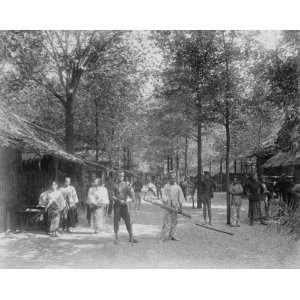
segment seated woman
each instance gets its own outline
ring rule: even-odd
[[[57,236],[57,232],[59,227],[60,216],[60,212],[64,209],[66,205],[65,200],[62,194],[58,189],[58,185],[54,180],[51,185],[50,189],[45,192],[41,194],[39,201],[39,206],[44,206],[48,222],[48,231],[49,235],[54,237]]]

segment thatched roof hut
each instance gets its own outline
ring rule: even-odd
[[[30,122],[14,113],[8,108],[1,105],[0,108],[0,232],[8,227],[7,222],[7,214],[20,209],[24,206],[35,205],[38,200],[39,195],[49,184],[51,179],[58,178],[62,179],[67,174],[73,174],[74,182],[81,188],[81,171],[84,161],[77,157],[64,151],[60,145],[55,140],[55,133]]]
[[[83,163],[83,161],[77,157],[66,152],[57,143],[54,138],[54,134],[47,130],[24,119],[2,106],[0,109],[0,143],[2,147],[7,147],[20,150],[22,153],[33,156],[41,157],[47,154],[65,160],[71,161],[77,163]]]
[[[280,151],[268,160],[266,162],[263,166],[265,168],[270,168],[287,167],[300,165],[300,153],[291,151],[285,152]]]

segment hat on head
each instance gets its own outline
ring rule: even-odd
[[[174,179],[176,176],[175,172],[173,171],[175,170],[171,170],[170,172],[169,170],[168,177]]]

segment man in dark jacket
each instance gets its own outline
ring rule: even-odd
[[[209,172],[204,172],[204,177],[201,181],[201,191],[202,195],[201,195],[203,203],[203,215],[205,225],[207,222],[207,215],[208,213],[208,217],[209,225],[212,225],[212,221],[211,204],[211,199],[213,198],[213,194],[216,188],[215,184],[211,178],[210,177]]]

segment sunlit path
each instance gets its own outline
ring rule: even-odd
[[[108,217],[105,231],[95,235],[85,222],[84,215],[81,215],[81,225],[76,228],[73,233],[61,235],[56,238],[51,238],[42,232],[13,234],[6,236],[2,235],[0,239],[0,267],[25,268],[115,268],[157,267],[174,268],[267,268],[300,267],[300,262],[297,258],[297,250],[293,241],[285,235],[279,235],[268,228],[257,224],[252,227],[248,226],[247,213],[247,204],[245,200],[242,212],[242,226],[238,228],[229,228],[225,223],[225,194],[216,194],[213,203],[213,222],[215,227],[234,232],[233,237],[203,229],[193,225],[190,220],[180,217],[177,236],[181,238],[179,242],[170,242],[162,243],[158,241],[161,227],[162,213],[161,209],[150,204],[143,204],[140,211],[131,210],[135,236],[140,242],[133,246],[128,242],[128,235],[122,222],[120,229],[120,243],[114,246],[113,237],[112,219]],[[192,215],[195,221],[202,221],[202,210],[191,209],[189,202],[185,206],[185,211]]]

